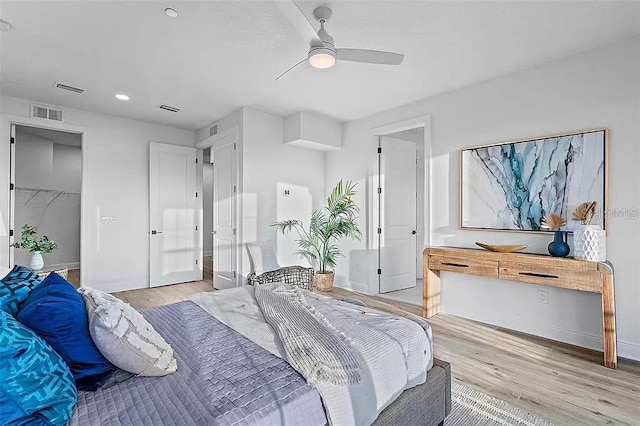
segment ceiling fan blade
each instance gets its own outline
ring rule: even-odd
[[[374,64],[395,65],[401,64],[404,58],[403,54],[373,50],[359,49],[339,48],[337,51],[338,59],[342,61],[348,61]]]
[[[308,20],[306,16],[294,0],[276,0],[275,3],[286,18],[305,41],[309,42],[309,44],[318,44],[323,45],[312,22]]]
[[[306,62],[308,65],[308,58],[304,58],[304,59],[300,61],[288,69],[278,76],[275,80],[276,82],[290,72],[297,68],[301,70],[307,68],[305,67],[300,67],[300,65]]]

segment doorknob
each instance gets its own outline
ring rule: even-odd
[[[162,231],[152,230],[151,233],[151,235],[162,234]]]
[[[417,231],[416,233],[416,230],[412,230],[412,235],[416,235]]]

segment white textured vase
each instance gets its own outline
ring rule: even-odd
[[[32,253],[32,255],[30,263],[30,269],[34,271],[40,271],[44,266],[44,262],[43,257],[40,251],[36,251]]]
[[[606,235],[604,230],[598,225],[584,225],[574,231],[574,256],[576,259],[592,261],[606,261]]]

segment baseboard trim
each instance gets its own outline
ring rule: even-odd
[[[600,335],[596,335],[549,325],[535,323],[511,316],[498,314],[493,314],[490,318],[465,315],[455,312],[449,312],[443,309],[442,312],[472,320],[517,331],[553,340],[591,349],[602,352],[603,350],[603,337]],[[640,345],[635,343],[629,342],[618,338],[617,342],[618,356],[624,358],[640,361]]]
[[[371,295],[370,289],[366,284],[358,283],[342,279],[336,277],[334,280],[334,285],[339,288],[361,293]]]
[[[618,355],[623,358],[631,359],[636,361],[640,361],[640,344],[638,344],[618,339]]]
[[[74,262],[72,263],[66,263],[50,265],[46,265],[47,270],[48,269],[54,269],[58,270],[65,269],[79,269],[80,267],[80,262]]]

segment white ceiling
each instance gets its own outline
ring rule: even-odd
[[[114,1],[38,2],[21,0],[0,2],[0,17],[12,23],[12,31],[0,33],[1,62],[0,89],[2,94],[195,130],[245,105],[284,115],[300,110],[316,111],[344,122],[595,47],[640,34],[640,2],[508,1],[350,1],[322,0],[297,2],[309,17],[315,6],[328,4],[335,14],[326,27],[338,46],[396,51],[407,55],[403,65],[396,67],[340,62],[330,70],[307,69],[275,82],[275,77],[305,56],[308,46],[273,1]],[[55,81],[85,89],[82,96],[52,87]],[[162,12],[167,5],[179,10],[180,17],[172,20]],[[156,109],[162,103],[182,109],[176,114]],[[128,102],[115,100],[114,93],[127,93],[132,99]]]

